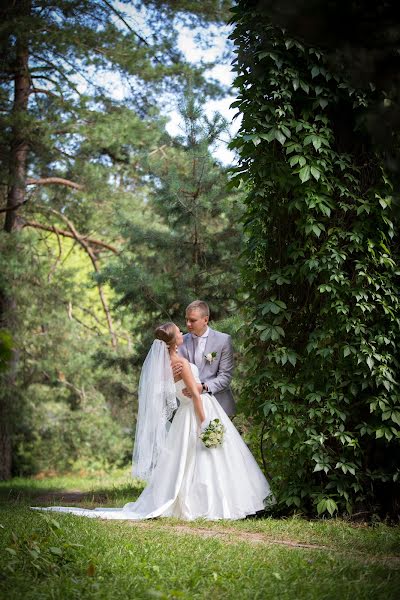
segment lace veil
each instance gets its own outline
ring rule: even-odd
[[[167,344],[161,340],[155,339],[143,364],[139,382],[138,399],[138,413],[133,454],[133,465],[132,472],[133,476],[148,481],[157,463],[158,458],[165,445],[169,421],[177,407],[176,392]]]

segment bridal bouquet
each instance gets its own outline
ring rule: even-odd
[[[223,443],[225,428],[222,424],[218,418],[211,420],[209,425],[202,430],[199,437],[207,448],[217,447]]]

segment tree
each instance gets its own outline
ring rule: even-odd
[[[230,316],[241,302],[238,292],[239,280],[238,256],[241,248],[241,233],[238,224],[241,212],[240,195],[227,189],[228,178],[227,171],[212,155],[211,146],[226,128],[224,120],[218,115],[210,122],[204,115],[200,104],[189,89],[181,106],[183,125],[182,135],[172,139],[167,136],[163,139],[162,151],[149,157],[148,167],[153,183],[144,202],[140,223],[126,219],[122,222],[123,235],[130,238],[129,248],[103,271],[103,276],[113,287],[119,298],[119,303],[142,315],[133,336],[141,341],[137,358],[142,359],[156,324],[168,320],[183,323],[185,307],[195,298],[205,298],[210,305],[212,318],[216,320]]]
[[[218,86],[206,82],[202,75],[203,68],[189,67],[176,47],[177,31],[175,24],[176,13],[172,3],[147,3],[149,25],[154,29],[150,42],[130,25],[127,17],[105,0],[72,1],[23,0],[3,3],[1,11],[2,23],[0,43],[2,60],[0,66],[1,96],[2,160],[1,173],[3,202],[0,210],[4,217],[4,231],[14,242],[15,259],[23,254],[26,237],[15,235],[24,227],[46,230],[63,237],[73,237],[90,258],[95,273],[99,270],[99,252],[116,250],[113,240],[102,240],[102,232],[112,235],[116,232],[106,226],[114,202],[135,192],[144,174],[140,167],[143,157],[156,146],[164,125],[157,107],[158,97],[166,91],[176,90],[189,71],[196,85],[209,94],[219,93]],[[18,351],[14,345],[11,365],[3,375],[0,409],[0,478],[10,477],[11,453],[13,389],[18,366]],[[3,278],[0,290],[0,325],[10,339],[16,339],[18,309],[11,280]],[[113,347],[117,346],[118,334],[102,286],[97,284]],[[116,99],[104,75],[112,71],[117,86],[127,85],[132,93],[121,100]],[[215,18],[217,3],[207,2],[204,12],[199,8],[195,19]],[[180,2],[178,10],[187,11],[185,4]]]
[[[233,180],[245,180],[249,188],[244,221],[247,244],[244,269],[245,284],[252,301],[248,303],[252,332],[247,349],[253,363],[245,395],[263,424],[264,446],[282,506],[318,513],[365,511],[397,512],[400,408],[397,349],[400,335],[399,304],[398,200],[387,167],[387,156],[367,126],[369,113],[386,98],[384,90],[374,85],[355,86],[347,68],[336,69],[325,49],[277,25],[270,4],[242,0],[235,9],[237,60],[239,98],[235,104],[243,114],[242,128],[234,146],[240,150],[240,162]],[[398,152],[398,138],[394,136],[391,142]]]
[[[400,29],[397,16],[398,7],[396,1],[377,2],[367,1],[361,6],[357,0],[351,0],[345,4],[320,0],[260,0],[256,8],[275,25],[287,30],[289,34],[307,45],[321,48],[332,73],[344,76],[353,88],[370,93],[372,88],[379,89],[380,93],[373,95],[369,94],[369,105],[363,116],[363,126],[374,145],[378,149],[392,180],[398,185],[400,166],[398,135],[400,113],[398,109],[400,96],[400,84],[398,76],[400,61],[398,49],[400,44]]]
[[[95,359],[97,354],[104,352],[109,344],[109,334],[95,286],[90,283],[91,259],[75,245],[73,239],[61,238],[58,242],[53,233],[34,229],[24,229],[12,236],[2,236],[1,241],[2,266],[1,277],[11,282],[17,310],[13,346],[19,349],[18,366],[15,373],[13,389],[13,400],[8,417],[12,424],[13,473],[17,475],[76,468],[106,467],[128,461],[131,457],[135,396],[136,374],[132,368],[123,370],[114,365],[109,366]],[[118,329],[118,348],[108,350],[128,362],[131,349],[127,323],[121,323],[115,318]],[[112,293],[104,286],[108,302],[112,300]],[[16,241],[21,249],[19,256],[14,256]],[[8,388],[1,386],[0,395],[8,392]],[[5,352],[10,346],[10,341],[5,338]]]

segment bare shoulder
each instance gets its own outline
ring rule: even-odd
[[[191,369],[189,361],[185,358],[180,356],[179,357],[173,358],[171,362],[172,362],[172,365],[177,364],[182,365],[182,373],[186,373],[191,372]]]
[[[190,369],[190,365],[189,361],[185,358],[182,357],[181,360],[183,367],[185,370]]]
[[[182,365],[189,364],[186,358],[183,357],[179,355],[173,355],[175,356],[171,357],[171,364],[173,365],[178,364]]]

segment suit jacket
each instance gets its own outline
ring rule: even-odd
[[[215,352],[217,357],[211,362],[207,361],[204,356],[199,370],[200,382],[207,384],[209,390],[216,398],[229,416],[234,416],[236,407],[230,386],[234,367],[232,341],[230,335],[210,329],[205,348],[204,355]],[[194,357],[194,343],[191,332],[183,335],[183,344],[178,348],[178,353],[192,363],[195,364]]]

